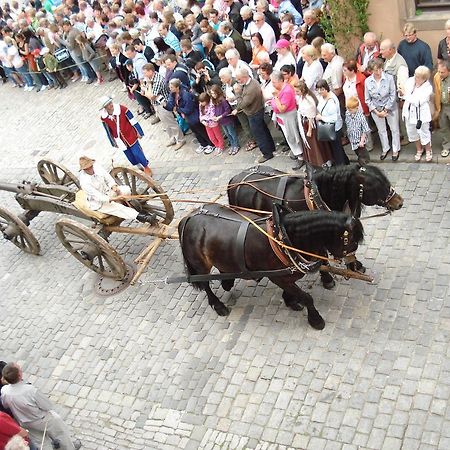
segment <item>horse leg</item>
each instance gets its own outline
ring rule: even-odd
[[[357,259],[354,260],[356,261],[346,264],[347,268],[348,269],[357,272],[361,273],[365,273],[366,271],[366,267]]]
[[[313,299],[311,295],[305,292],[296,285],[295,282],[296,280],[289,279],[276,277],[270,280],[284,290],[283,297],[285,300],[285,292],[291,299],[293,298],[297,299],[299,303],[303,305],[307,308],[308,314],[308,321],[311,326],[316,329],[321,330],[325,327],[325,322],[315,307]]]
[[[231,291],[234,285],[235,279],[230,279],[226,280],[222,280],[221,282],[222,288],[226,291]]]
[[[335,287],[335,281],[331,274],[327,272],[321,271],[320,270],[320,275],[322,284],[324,288],[330,290]]]
[[[210,287],[209,283],[205,283],[206,285],[204,288],[208,298],[208,302],[210,306],[214,309],[219,316],[225,316],[229,315],[230,311],[219,299],[212,291]]]
[[[287,307],[290,308],[295,311],[300,311],[304,309],[304,306],[301,304],[299,299],[288,292],[284,290],[283,291],[282,297]]]

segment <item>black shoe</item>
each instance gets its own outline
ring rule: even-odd
[[[257,161],[257,163],[261,164],[273,158],[274,156],[275,155],[265,156],[267,155],[262,155]]]
[[[139,222],[144,223],[149,223],[152,225],[156,225],[158,222],[156,213],[146,214],[148,213],[139,213],[137,217],[136,218]]]
[[[299,158],[295,155],[292,154],[292,152],[289,156],[289,158],[295,161]]]
[[[387,152],[381,154],[380,156],[380,160],[384,160],[387,156],[390,151],[389,149]]]

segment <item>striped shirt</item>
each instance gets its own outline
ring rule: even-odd
[[[363,132],[367,135],[370,131],[367,121],[361,109],[359,109],[356,113],[352,113],[347,110],[345,116],[345,120],[347,127],[347,134],[353,151],[357,149],[359,146]]]

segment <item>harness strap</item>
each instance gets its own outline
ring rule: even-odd
[[[236,241],[237,260],[239,261],[239,270],[244,273],[249,272],[245,262],[245,242],[248,229],[250,223],[247,221],[241,221],[239,229],[237,234]]]
[[[278,199],[284,199],[287,184],[288,178],[286,177],[282,177],[284,178],[280,178],[279,181],[276,193],[276,197],[278,197]],[[280,200],[282,201],[277,200],[276,203],[282,204],[286,201],[284,200]]]
[[[274,253],[280,261],[285,267],[289,267],[290,266],[290,262],[283,251],[281,249],[277,243],[277,239],[269,239],[269,242],[272,249]],[[275,232],[274,228],[274,223],[272,218],[268,218],[266,222],[266,229],[268,234],[273,238],[275,238],[274,234]]]

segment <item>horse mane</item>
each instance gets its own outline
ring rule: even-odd
[[[289,236],[292,240],[299,240],[303,242],[308,242],[315,241],[322,243],[327,243],[334,232],[338,229],[339,233],[343,232],[348,223],[350,216],[344,212],[315,210],[313,211],[300,211],[284,215],[282,219]],[[351,218],[353,225],[353,240],[359,243],[363,242],[364,234],[363,225],[359,219]]]
[[[357,175],[359,168],[355,165],[342,165],[338,166],[334,166],[328,169],[315,172],[313,176],[313,180],[318,186],[320,194],[329,207],[335,210],[341,210],[348,199],[350,203],[355,203],[358,197],[359,192],[354,181]]]

